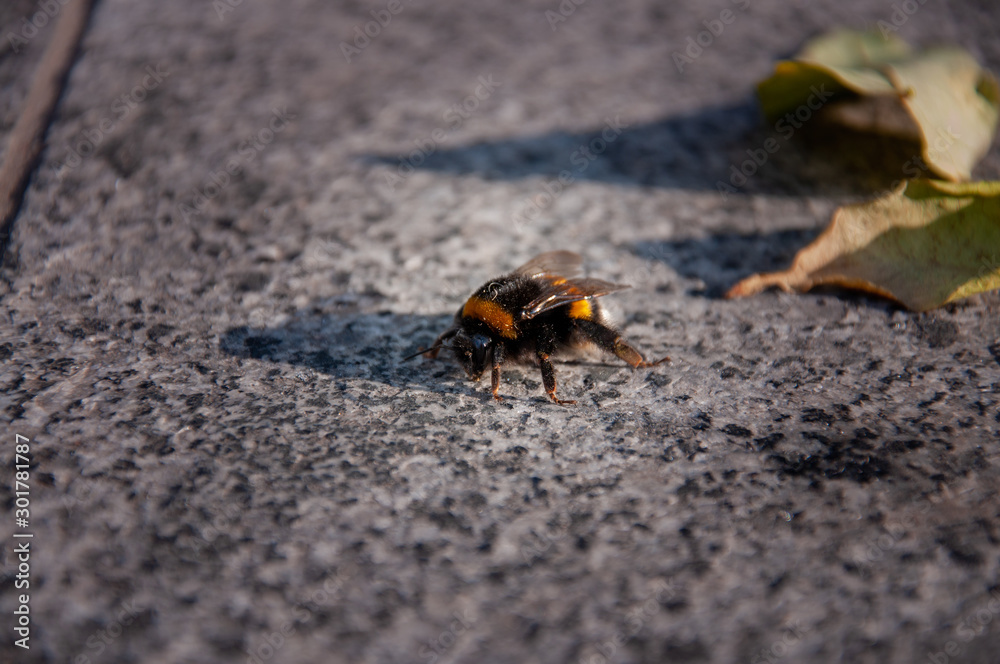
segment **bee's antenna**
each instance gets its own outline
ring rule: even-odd
[[[420,350],[414,353],[403,358],[401,361],[405,361],[411,359],[420,355],[424,355],[430,352],[440,350],[441,348],[445,348],[449,347],[442,343],[443,344],[438,344],[429,348]]]

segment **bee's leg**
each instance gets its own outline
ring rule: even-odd
[[[574,400],[562,400],[556,397],[555,393],[556,389],[556,382],[554,368],[549,358],[549,353],[539,349],[537,355],[539,359],[543,382],[546,391],[549,397],[556,403],[562,405],[571,405],[577,402]]]
[[[460,329],[457,327],[452,327],[440,335],[435,341],[431,348],[422,354],[429,359],[433,359],[437,358],[439,352],[442,344],[455,336]]]
[[[492,395],[495,400],[502,401],[502,397],[500,397],[498,393],[500,385],[501,368],[505,355],[505,348],[501,345],[497,345],[493,347],[492,358]]]
[[[601,348],[614,354],[635,368],[653,367],[669,360],[669,356],[652,362],[646,361],[642,354],[621,337],[617,331],[594,321],[577,319],[575,323],[578,330],[585,336]]]

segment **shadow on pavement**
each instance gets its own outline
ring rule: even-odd
[[[240,326],[229,329],[220,337],[219,348],[226,354],[238,357],[292,365],[312,369],[335,378],[365,379],[397,387],[421,388],[437,392],[466,392],[475,386],[467,381],[460,368],[445,354],[434,361],[418,357],[404,362],[403,358],[431,344],[436,337],[451,321],[451,315],[430,316],[394,314],[389,312],[340,314],[320,311],[316,308],[309,308],[293,315],[287,323],[271,327]]]
[[[586,132],[557,131],[449,147],[449,131],[438,127],[438,141],[429,130],[409,141],[405,152],[394,154],[370,154],[360,157],[367,163],[391,167],[382,174],[389,183],[397,175],[404,179],[414,169],[461,175],[475,175],[488,180],[507,180],[541,176],[549,180],[565,176],[573,182],[588,181],[656,188],[718,191],[729,185],[728,193],[752,193],[782,195],[862,195],[884,190],[895,181],[919,174],[912,161],[921,153],[918,145],[901,140],[848,131],[825,122],[820,113],[797,128],[786,122],[769,123],[761,117],[755,97],[741,103],[708,107],[643,124],[623,125],[621,118],[607,117],[603,125]]]
[[[782,270],[790,266],[797,251],[805,246],[818,236],[822,229],[787,230],[764,233],[741,234],[737,233],[720,233],[703,238],[668,241],[649,240],[637,243],[631,248],[634,254],[642,259],[659,261],[667,264],[682,277],[701,280],[705,289],[693,290],[687,294],[715,299],[722,298],[727,290],[740,280],[754,273]]]

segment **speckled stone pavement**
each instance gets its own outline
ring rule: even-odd
[[[716,183],[776,133],[757,113],[752,86],[809,37],[832,26],[874,27],[887,20],[915,45],[957,40],[1000,73],[1000,9],[990,2],[683,1],[461,3],[186,0],[166,2],[103,0],[97,5],[0,273],[0,409],[3,419],[1,660],[5,662],[387,662],[695,662],[994,663],[1000,661],[1000,324],[1000,294],[983,295],[928,314],[912,314],[882,300],[832,291],[725,301],[720,294],[743,275],[782,266],[824,226],[836,205],[866,197],[901,177],[893,146],[870,148],[808,122],[734,194],[720,196]],[[432,341],[474,286],[551,248],[580,251],[589,275],[634,285],[606,299],[629,338],[650,356],[671,355],[671,365],[633,373],[611,357],[557,363],[560,394],[580,404],[563,408],[546,401],[537,367],[510,367],[497,404],[448,359],[399,361]],[[17,605],[13,467],[16,434],[30,438],[30,651],[14,647]],[[5,144],[52,25],[14,52],[5,36],[0,57],[0,148]],[[36,2],[17,0],[0,8],[4,36],[39,8]],[[1000,180],[1000,150],[995,145],[975,176]],[[705,44],[679,71],[674,55]]]

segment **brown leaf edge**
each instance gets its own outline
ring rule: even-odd
[[[847,289],[859,290],[891,300],[908,308],[912,308],[893,293],[867,280],[834,274],[818,278],[811,277],[809,272],[822,266],[816,265],[816,250],[827,243],[828,238],[835,237],[838,232],[837,219],[843,208],[838,208],[834,213],[828,225],[816,239],[798,251],[789,269],[775,272],[754,274],[733,285],[724,295],[727,300],[755,295],[768,288],[776,287],[787,293],[803,293],[821,285],[833,285]],[[885,197],[890,198],[903,194],[911,182],[922,182],[945,193],[952,191],[956,186],[966,188],[978,183],[968,183],[956,185],[944,181],[924,180],[922,181],[904,181]]]

